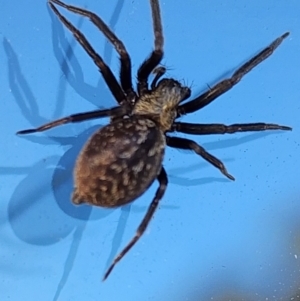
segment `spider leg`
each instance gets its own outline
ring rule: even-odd
[[[210,103],[218,97],[230,89],[240,81],[244,75],[245,75],[249,72],[255,67],[270,56],[274,51],[282,42],[289,34],[289,32],[287,32],[281,36],[274,41],[267,47],[260,52],[244,64],[238,69],[234,73],[230,78],[223,80],[215,85],[198,97],[186,103],[179,106],[177,112],[178,117],[182,115],[194,112],[202,108]]]
[[[52,2],[60,6],[65,8],[70,11],[83,16],[88,17],[93,24],[100,30],[111,43],[119,54],[121,63],[120,77],[121,87],[125,92],[128,97],[135,98],[136,94],[133,89],[132,83],[131,68],[131,60],[129,55],[123,43],[118,38],[110,29],[101,18],[94,13],[90,11],[70,5],[68,5],[58,0],[49,0]]]
[[[159,202],[162,198],[165,192],[168,182],[168,180],[166,172],[163,166],[157,178],[159,182],[159,186],[156,192],[156,194],[149,207],[144,218],[143,219],[137,230],[135,235],[132,239],[127,245],[119,254],[114,260],[106,272],[104,276],[103,281],[106,280],[109,275],[115,266],[125,255],[135,244],[138,241],[145,231],[155,212],[158,207]]]
[[[172,131],[176,131],[189,134],[199,135],[222,134],[230,134],[238,132],[258,131],[273,130],[292,130],[291,127],[274,124],[260,123],[236,124],[229,125],[219,124],[196,124],[179,122],[175,122],[172,127]]]
[[[167,145],[174,148],[184,149],[188,150],[192,150],[197,154],[220,170],[225,176],[232,180],[235,180],[233,176],[228,173],[223,163],[218,159],[212,155],[207,152],[204,148],[192,140],[187,139],[178,137],[174,137],[166,136],[167,140]]]
[[[152,52],[150,56],[144,61],[138,70],[137,78],[138,80],[138,84],[137,86],[139,95],[140,95],[148,91],[148,78],[150,74],[161,61],[163,56],[163,46],[164,42],[160,10],[159,4],[158,0],[150,0],[152,15],[153,23],[153,27],[155,39],[154,44],[155,44],[155,48]]]
[[[161,78],[166,72],[166,68],[162,66],[158,66],[160,67],[155,68],[152,73],[156,74],[155,75],[155,76],[151,84],[151,88],[153,91],[156,87],[156,85],[160,77]]]
[[[106,83],[116,100],[120,104],[127,99],[123,91],[111,70],[105,63],[100,55],[97,53],[95,51],[82,33],[71,24],[66,18],[62,16],[53,4],[49,2],[51,8],[61,21],[73,34],[76,39],[81,45],[88,54],[93,60],[96,65],[98,66],[101,73]]]
[[[58,126],[69,123],[81,122],[86,120],[99,118],[113,116],[122,116],[126,114],[126,108],[124,107],[118,106],[120,107],[116,107],[109,109],[103,110],[99,110],[88,112],[75,114],[59,119],[53,121],[45,124],[37,128],[31,129],[22,130],[16,133],[19,135],[28,134],[32,133],[45,131]]]

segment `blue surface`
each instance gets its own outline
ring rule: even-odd
[[[100,125],[107,124],[107,119],[63,126],[44,133],[21,137],[15,135],[16,131],[38,125],[73,113],[113,106],[115,102],[91,60],[47,7],[46,1],[36,1],[35,6],[29,1],[9,0],[0,3],[1,70],[0,75],[1,102],[0,189],[0,300],[76,300],[173,300],[287,300],[300,294],[300,187],[299,182],[300,158],[300,63],[300,2],[295,0],[286,2],[262,1],[162,1],[161,6],[166,44],[164,64],[171,69],[166,74],[193,86],[193,97],[231,73],[238,66],[286,31],[292,33],[268,60],[264,62],[244,78],[236,87],[202,110],[182,119],[188,122],[222,122],[226,124],[263,121],[293,126],[293,132],[248,133],[223,136],[191,137],[224,162],[237,181],[231,183],[216,169],[191,152],[168,149],[164,164],[169,176],[169,186],[158,211],[142,239],[117,266],[106,282],[101,282],[102,276],[113,258],[131,238],[144,215],[157,187],[157,182],[139,199],[130,206],[114,210],[73,206],[70,202],[72,187],[72,170],[76,156],[89,135]],[[134,72],[153,47],[153,35],[148,1],[99,1],[75,0],[71,2],[99,13],[110,25],[124,42],[133,59]],[[104,57],[116,74],[119,63],[116,53],[89,21],[59,10],[85,33],[92,44]]]

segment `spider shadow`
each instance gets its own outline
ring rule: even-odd
[[[76,138],[70,137],[65,138],[48,136],[48,137],[29,136],[25,138],[34,143],[45,145],[54,145],[58,144],[69,148],[62,157],[58,156],[52,156],[37,162],[32,166],[12,168],[2,168],[3,173],[18,174],[25,174],[26,176],[18,185],[10,199],[8,211],[9,219],[12,228],[17,236],[22,240],[28,243],[36,245],[47,245],[52,244],[69,235],[80,220],[85,221],[90,218],[91,209],[87,206],[75,207],[70,202],[65,201],[70,199],[70,194],[66,197],[66,191],[71,191],[72,184],[66,184],[70,187],[65,187],[63,191],[60,190],[62,183],[57,185],[58,180],[60,180],[62,175],[62,170],[67,173],[70,179],[71,171],[77,156],[82,146],[95,127],[91,127]],[[3,45],[8,58],[9,81],[12,93],[22,113],[31,124],[36,125],[48,121],[40,115],[36,100],[26,80],[23,75],[16,55],[12,47],[8,41],[4,38]],[[103,210],[98,213],[94,218],[99,219],[110,213]],[[32,226],[29,234],[27,229],[24,224]],[[58,207],[53,201],[53,195]],[[46,184],[53,182],[50,187]],[[38,178],[38,185],[35,184]]]
[[[74,206],[69,200],[73,185],[71,176],[74,164],[80,150],[90,136],[99,127],[98,125],[89,128],[75,137],[46,136],[31,135],[23,138],[34,143],[45,145],[60,145],[66,150],[62,156],[52,156],[37,162],[32,166],[2,169],[3,173],[25,175],[24,179],[19,183],[9,201],[8,218],[14,232],[21,240],[34,245],[49,245],[59,242],[73,231],[73,242],[65,264],[64,272],[58,287],[55,299],[59,295],[60,289],[65,284],[67,277],[72,269],[75,256],[87,220],[92,219],[98,220],[110,214],[113,210],[98,209],[92,214],[92,206]],[[36,126],[49,121],[40,115],[36,99],[22,73],[17,56],[9,42],[5,38],[3,44],[8,60],[8,77],[13,96],[22,113],[32,126]],[[61,28],[58,32],[63,44],[59,44],[60,40],[53,39],[53,47],[57,55],[64,50],[67,56],[62,64],[64,73],[69,80],[74,80],[73,76],[67,76],[70,70],[68,62],[72,61],[73,70],[80,71],[76,66],[76,60],[72,59],[73,53],[71,44],[66,44]],[[54,118],[62,112],[64,101],[64,79],[59,81],[59,86]],[[116,22],[124,1],[122,0],[117,3],[112,22]],[[118,242],[122,241],[123,231],[116,233],[114,241]],[[72,83],[77,87],[82,85],[78,79]],[[82,89],[80,93],[91,93],[89,89]],[[62,134],[63,128],[53,131]],[[119,246],[113,245],[112,249],[116,250]],[[52,201],[54,196],[56,203]],[[38,182],[37,186],[32,184]]]
[[[53,195],[49,184],[55,171],[55,167],[60,156],[52,156],[44,160],[40,160],[32,166],[20,168],[2,168],[2,172],[13,174],[23,174],[26,176],[16,187],[10,199],[8,207],[8,220],[15,235],[21,240],[29,244],[42,246],[54,244],[65,238],[74,230],[74,234],[75,252],[77,252],[82,231],[75,231],[83,229],[82,225],[90,215],[91,209],[81,211],[81,216],[84,220],[77,220],[69,215],[64,214],[53,200]],[[17,57],[12,47],[8,41],[4,39],[3,44],[8,60],[8,77],[12,93],[21,111],[25,117],[32,124],[43,123],[47,120],[40,116],[38,106],[34,96],[22,73]],[[41,144],[56,144],[57,141],[48,137],[32,137],[31,141]],[[78,146],[75,150],[78,152]],[[38,186],[34,184],[38,182]],[[65,270],[70,269],[65,267]]]
[[[112,95],[107,86],[99,71],[99,78],[96,86],[91,85],[84,80],[84,74],[81,65],[74,52],[74,48],[78,45],[76,39],[66,30],[61,22],[58,22],[57,18],[48,6],[49,15],[51,19],[52,31],[52,38],[53,52],[55,57],[58,62],[65,79],[65,81],[60,81],[69,84],[78,95],[96,106],[100,108],[108,108],[114,105],[110,102],[103,106],[99,104],[98,99],[107,100],[112,99]],[[109,23],[109,27],[114,31],[116,25],[124,3],[124,0],[119,0],[117,3]],[[109,42],[106,42],[104,48],[104,53],[103,57],[105,62],[110,65],[112,58],[112,54],[114,49]],[[80,17],[77,28],[81,25],[86,18]],[[72,36],[72,44],[75,43],[75,47],[70,47],[68,40]],[[58,98],[61,102],[65,101],[63,95],[58,95]],[[88,60],[92,59],[86,54]],[[69,38],[64,35],[67,33]],[[101,37],[101,33],[99,30],[99,34]],[[81,52],[85,52],[82,48]]]

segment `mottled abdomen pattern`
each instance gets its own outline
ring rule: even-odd
[[[85,202],[93,205],[105,207],[113,207],[123,205],[131,202],[141,195],[155,180],[161,169],[165,146],[165,136],[153,121],[141,116],[134,116],[115,121],[99,130],[91,137],[82,150],[77,160],[74,175],[75,185],[72,200],[76,205]]]

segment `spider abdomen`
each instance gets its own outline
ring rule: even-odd
[[[131,202],[141,195],[155,180],[161,169],[165,146],[165,137],[163,133],[154,122],[149,119],[139,116],[134,116],[113,122],[97,131],[89,140],[82,150],[77,160],[74,174],[75,186],[72,199],[75,204],[88,203],[98,206],[107,207],[117,207]]]

